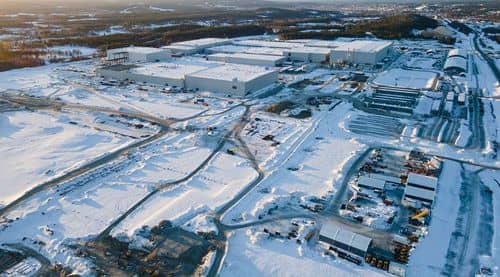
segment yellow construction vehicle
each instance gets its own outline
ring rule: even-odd
[[[412,218],[413,220],[417,220],[426,216],[430,213],[430,210],[428,209],[422,209],[419,213],[415,214]]]

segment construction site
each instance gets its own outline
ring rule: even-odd
[[[334,201],[334,219],[326,221],[319,232],[319,240],[327,246],[328,251],[333,251],[337,257],[346,259],[357,264],[361,264],[363,260],[368,264],[400,276],[404,276],[405,267],[412,250],[421,239],[426,235],[431,216],[433,204],[435,197],[441,165],[441,159],[434,157],[430,157],[417,150],[406,153],[401,151],[384,148],[377,148],[369,151],[358,170],[348,179],[346,192]]]

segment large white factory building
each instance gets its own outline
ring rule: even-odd
[[[211,68],[186,75],[186,88],[197,91],[208,91],[221,92],[241,96],[257,91],[266,87],[278,80],[278,71],[276,70],[265,67],[235,64],[227,64],[220,66]]]
[[[355,40],[357,41],[348,42],[340,44],[336,48],[332,49],[330,59],[332,63],[338,63],[345,62],[357,64],[375,64],[383,60],[388,54],[389,50],[393,43],[389,41],[365,40]]]
[[[220,63],[214,64],[186,64],[169,62],[171,63],[153,63],[124,65],[120,64],[103,67],[97,70],[97,74],[104,78],[108,78],[122,81],[126,80],[174,88],[175,89],[183,89],[195,91],[206,91],[223,93],[238,96],[243,96],[249,93],[255,92],[273,84],[278,80],[278,71],[273,68],[236,64],[224,64]]]
[[[363,40],[345,41],[300,40],[290,41],[268,40],[234,40],[219,38],[206,38],[176,43],[161,48],[139,47],[131,47],[109,50],[106,57],[115,65],[104,66],[97,71],[101,77],[145,83],[185,90],[218,92],[241,96],[260,90],[273,84],[278,81],[278,67],[287,62],[324,64],[340,62],[347,62],[369,64],[376,64],[386,57],[392,42],[386,41],[367,41]]]
[[[129,47],[113,49],[107,51],[107,61],[126,62],[156,62],[169,60],[171,57],[171,52],[168,50],[156,48],[148,47],[139,47],[131,46]]]

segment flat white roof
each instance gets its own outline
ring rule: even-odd
[[[278,48],[260,47],[250,47],[243,51],[243,52],[251,54],[273,55],[276,56],[283,56],[283,49]]]
[[[149,47],[142,47],[128,46],[130,47],[118,48],[108,50],[108,53],[115,53],[124,52],[133,53],[150,54],[155,53],[162,52],[166,51],[164,49]]]
[[[339,46],[345,42],[333,41],[327,40],[307,39],[300,39],[298,40],[290,40],[290,42],[301,43],[302,43],[307,47],[320,47],[331,48],[335,48]]]
[[[301,43],[296,43],[284,41],[276,41],[256,40],[243,40],[241,41],[236,41],[233,43],[237,45],[254,46],[261,47],[282,48],[290,48],[288,49],[301,47],[305,46]]]
[[[207,69],[190,74],[189,75],[193,77],[206,78],[210,79],[230,81],[237,80],[243,82],[249,81],[261,76],[277,71],[273,69],[269,69],[265,67],[257,66],[246,65],[236,64],[224,64],[224,65]]]
[[[211,47],[206,50],[208,50],[212,52],[223,53],[234,53],[243,52],[250,47],[228,44],[230,45],[223,45]]]
[[[398,177],[391,176],[380,174],[374,173],[372,173],[367,176],[374,179],[378,179],[383,180],[389,182],[400,184],[401,183],[401,179]]]
[[[196,47],[210,45],[220,43],[227,43],[231,40],[227,39],[221,38],[201,38],[203,39],[199,39],[186,41],[174,43],[173,45],[180,45]]]
[[[384,86],[403,88],[420,89],[433,89],[437,77],[437,73],[426,71],[406,70],[397,68],[382,72],[373,82],[374,84]]]
[[[324,224],[320,231],[320,235],[331,239],[349,246],[360,250],[366,252],[368,249],[371,242],[371,238],[343,229],[337,225],[331,224]]]
[[[191,46],[188,46],[182,45],[173,44],[171,45],[161,47],[162,49],[166,49],[181,50],[194,50],[195,48]]]
[[[277,62],[284,59],[284,57],[282,56],[262,55],[257,54],[239,53],[216,53],[209,56],[220,57],[230,57],[243,59],[256,60],[272,61]]]
[[[435,191],[433,191],[416,187],[408,186],[405,189],[405,197],[408,196],[418,198],[424,200],[426,200],[430,202],[434,201],[435,193]]]
[[[385,181],[383,180],[372,178],[365,176],[361,176],[358,180],[358,185],[361,186],[374,188],[379,189],[384,189],[385,183]]]
[[[143,66],[134,68],[129,71],[132,73],[157,77],[161,77],[175,79],[184,79],[185,75],[199,71],[207,69],[209,67],[198,65],[179,64],[171,63],[151,63]]]
[[[391,41],[379,40],[354,40],[354,41],[342,43],[339,43],[338,47],[333,50],[344,51],[352,51],[365,52],[369,52],[371,53],[380,51],[387,47],[391,46],[392,42]]]
[[[428,176],[419,174],[411,173],[408,176],[407,183],[410,184],[414,184],[420,186],[421,186],[435,190],[437,186],[438,180],[436,177]]]
[[[332,50],[328,48],[314,47],[299,47],[297,48],[293,48],[289,50],[285,50],[285,52],[298,53],[304,53],[321,54],[328,55],[330,54]]]

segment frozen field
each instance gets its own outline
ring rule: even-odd
[[[51,77],[51,73],[56,66],[54,65],[48,65],[50,66],[45,66],[12,70],[8,71],[0,72],[0,90],[4,90],[11,89],[15,90],[26,89],[43,89],[54,83],[54,81]]]
[[[257,177],[257,172],[249,166],[249,163],[238,157],[225,154],[218,154],[205,168],[188,181],[173,188],[161,192],[149,200],[136,212],[131,215],[112,232],[117,235],[124,234],[131,236],[133,232],[146,225],[150,226],[154,226],[163,220],[168,220],[172,221],[176,224],[183,224],[197,215],[203,213],[210,213],[215,211],[221,206],[235,197],[237,193],[241,190]]]
[[[0,197],[0,206],[5,205],[22,195],[25,191],[70,169],[76,167],[117,148],[122,147],[131,142],[130,138],[70,124],[71,119],[66,116],[58,116],[47,113],[37,113],[25,111],[19,111],[0,114],[0,152],[2,157],[9,157],[1,159],[0,166],[9,169],[9,174],[0,174],[0,181],[3,191]]]
[[[81,262],[67,247],[67,240],[93,237],[101,232],[118,217],[149,193],[155,186],[181,178],[197,167],[199,163],[208,156],[210,149],[195,147],[196,139],[192,134],[173,134],[155,143],[145,146],[139,151],[135,151],[89,173],[69,181],[57,187],[42,192],[26,201],[21,208],[6,215],[7,218],[20,218],[9,223],[3,222],[0,226],[0,241],[7,243],[22,243],[25,236],[32,239],[34,243],[42,242],[37,249],[54,262],[76,263],[80,266],[84,266],[87,262]],[[206,196],[202,194],[197,197]]]

